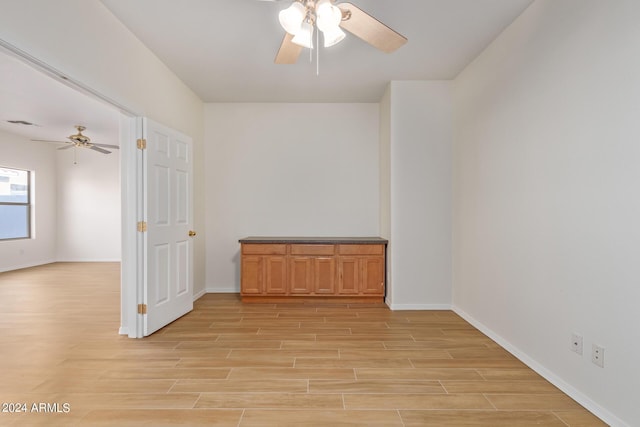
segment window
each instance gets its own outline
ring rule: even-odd
[[[31,238],[31,226],[30,183],[31,175],[29,171],[0,167],[0,240]]]

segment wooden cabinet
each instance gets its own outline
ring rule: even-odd
[[[323,239],[301,238],[289,240],[282,238],[247,238],[241,240],[241,294],[244,301],[301,301],[307,299],[347,300],[352,301],[383,301],[385,293],[385,256],[386,240],[375,238],[366,238],[366,243],[359,242],[358,238],[343,238]]]

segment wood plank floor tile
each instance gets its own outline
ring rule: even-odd
[[[367,411],[305,410],[268,410],[246,409],[240,422],[239,427],[298,427],[302,426],[309,427],[346,426],[367,426],[402,427],[403,423],[397,411]]]
[[[306,349],[313,350],[317,349],[320,350],[329,348],[332,349],[342,350],[347,349],[370,350],[384,350],[386,345],[381,341],[372,341],[360,340],[352,341],[347,339],[337,340],[328,340],[324,339],[321,341],[294,341],[286,339],[282,341],[282,349]]]
[[[433,380],[441,381],[444,380],[483,380],[482,376],[474,369],[427,368],[414,368],[410,369],[394,368],[373,369],[361,368],[355,368],[356,377],[360,380],[369,379],[383,379],[392,380],[396,379]]]
[[[337,368],[333,369],[299,368],[255,368],[247,367],[245,368],[233,368],[228,376],[230,380],[246,379],[267,380],[273,379],[275,380],[282,379],[286,380],[293,379],[327,379],[331,380],[336,379],[355,379],[354,369],[343,369]]]
[[[223,392],[228,393],[241,392],[251,392],[262,393],[275,392],[298,393],[307,393],[308,389],[308,381],[304,379],[285,380],[261,379],[232,379],[228,380],[177,380],[170,391],[173,393],[200,393]]]
[[[206,379],[227,379],[231,368],[145,368],[143,369],[130,369],[108,370],[100,378],[117,379]]]
[[[409,359],[330,359],[308,358],[296,358],[294,365],[294,367],[299,368],[323,369],[330,368],[412,368],[412,365]]]
[[[92,411],[82,418],[81,424],[99,427],[103,426],[136,427],[143,425],[159,427],[174,427],[180,425],[184,426],[197,427],[201,426],[238,427],[242,414],[242,410],[206,409],[189,410],[171,409],[155,409],[151,410],[139,409],[119,409],[117,410],[98,410]]]
[[[445,393],[444,388],[436,381],[398,380],[358,380],[354,381],[346,380],[309,380],[309,392],[314,393],[414,393]]]
[[[354,359],[408,359],[420,357],[423,358],[427,358],[440,359],[448,357],[448,351],[438,349],[428,350],[383,350],[385,351],[358,350],[346,349],[341,351],[340,356],[343,360]]]
[[[340,410],[344,409],[343,400],[341,394],[307,394],[285,393],[237,393],[233,394],[225,393],[202,393],[195,406],[197,408],[238,408],[257,409],[261,408],[278,409],[325,409]]]
[[[561,393],[558,389],[550,383],[544,380],[530,381],[502,381],[487,380],[483,381],[442,381],[442,386],[450,393],[496,393],[514,394],[518,393],[535,394],[551,393],[554,394]]]
[[[433,359],[411,358],[412,364],[417,368],[445,367],[446,368],[523,368],[527,366],[517,359],[446,359]]]
[[[522,393],[520,394],[486,394],[487,399],[498,409],[503,410],[547,410],[552,411],[575,410],[581,409],[580,405],[568,396],[560,393],[548,394]]]
[[[554,411],[555,415],[559,417],[562,420],[568,425],[572,427],[605,427],[608,425],[602,421],[594,415],[586,411],[582,410],[570,410],[568,411]]]
[[[261,357],[259,353],[255,355],[242,358],[210,359],[204,356],[197,358],[182,358],[175,368],[227,368],[250,367],[268,367],[293,368],[295,363],[295,357],[283,357],[278,359]]]
[[[372,410],[383,409],[415,410],[438,409],[466,409],[464,410],[475,409],[492,410],[494,409],[490,402],[480,394],[421,394],[396,393],[392,394],[345,394],[344,399],[345,409],[368,409]]]
[[[425,426],[442,427],[450,426],[455,427],[522,427],[535,426],[558,427],[568,427],[560,419],[550,412],[518,411],[500,412],[502,411],[480,411],[468,410],[446,411],[411,411],[401,410],[400,414],[405,427],[421,427]]]
[[[340,351],[337,349],[327,349],[325,346],[325,349],[275,349],[277,350],[269,349],[262,350],[257,354],[255,350],[235,349],[229,354],[229,358],[264,358],[268,359],[293,358],[311,358],[334,359],[338,359],[340,356]]]

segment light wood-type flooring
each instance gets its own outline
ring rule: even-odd
[[[276,304],[243,304],[234,294],[208,294],[196,301],[194,311],[146,339],[131,339],[118,335],[120,303],[119,263],[58,263],[0,274],[0,401],[4,404],[26,404],[27,413],[0,412],[0,426],[177,426],[535,426],[602,426],[602,422],[451,311],[390,311],[385,305]],[[32,411],[34,405],[45,412]]]

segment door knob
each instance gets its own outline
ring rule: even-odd
[[[191,229],[188,233],[189,236],[191,237],[196,236],[196,232],[192,230]]]

